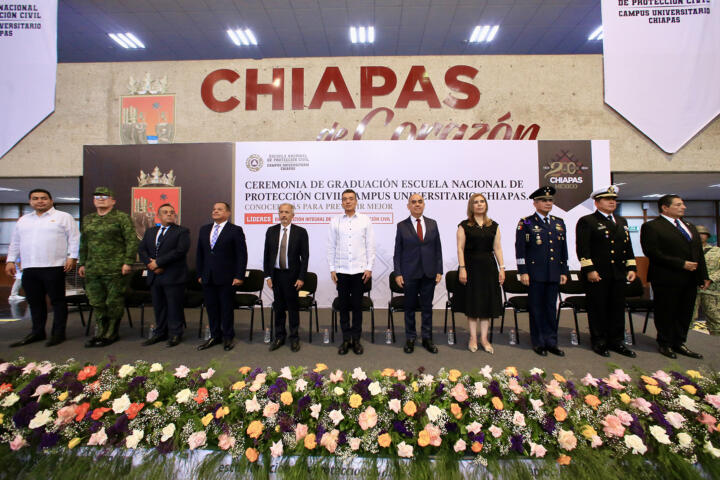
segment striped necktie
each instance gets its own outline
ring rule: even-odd
[[[216,242],[219,234],[220,226],[221,225],[217,224],[214,227],[213,233],[210,242],[211,249],[212,247],[213,249]]]

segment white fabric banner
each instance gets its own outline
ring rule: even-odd
[[[289,202],[295,205],[295,223],[307,228],[310,241],[309,271],[318,274],[317,300],[320,306],[329,307],[337,294],[327,266],[326,251],[330,218],[343,213],[340,200],[342,190],[352,187],[359,195],[357,212],[371,216],[376,240],[376,255],[371,296],[376,308],[386,308],[390,295],[388,279],[392,271],[396,224],[408,217],[407,200],[411,193],[421,193],[426,201],[425,215],[437,221],[441,236],[445,272],[457,269],[456,231],[460,222],[465,219],[469,194],[480,191],[488,198],[489,214],[500,226],[505,265],[508,270],[515,269],[514,247],[516,226],[520,218],[535,213],[529,196],[541,183],[555,185],[559,193],[552,214],[565,220],[568,231],[568,246],[571,268],[576,267],[574,232],[576,220],[595,209],[589,195],[593,189],[610,184],[609,141],[453,141],[441,142],[356,141],[349,142],[245,142],[236,144],[234,207],[234,222],[244,227],[249,253],[248,268],[261,269],[266,228],[279,222],[277,213],[280,203]],[[443,280],[436,289],[434,307],[444,309],[446,294]],[[264,298],[270,302],[273,293],[265,287]]]
[[[605,102],[625,118],[667,153],[675,153],[720,113],[720,10],[711,7],[711,0],[602,0]]]
[[[33,2],[26,2],[7,0],[0,0],[0,56],[4,72],[0,77],[0,157],[4,156],[10,149],[50,114],[54,111],[57,57],[57,0],[44,0]]]

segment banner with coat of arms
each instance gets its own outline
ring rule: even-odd
[[[152,173],[148,174],[141,170],[138,178],[138,186],[132,188],[131,199],[132,210],[131,216],[138,238],[142,239],[146,230],[160,223],[158,216],[158,209],[164,204],[172,204],[177,214],[177,223],[180,224],[181,218],[181,187],[175,185],[175,176],[172,169],[164,175],[156,165]]]

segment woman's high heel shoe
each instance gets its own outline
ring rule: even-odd
[[[491,355],[494,354],[494,349],[492,345],[490,344],[486,344],[488,345],[482,345],[483,350]]]
[[[474,353],[475,352],[478,350],[477,342],[475,342],[474,346],[473,344],[469,342],[468,345],[468,349],[469,351]]]

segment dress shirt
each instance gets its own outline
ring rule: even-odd
[[[372,270],[375,258],[374,232],[370,219],[365,215],[356,213],[351,217],[345,214],[333,218],[330,223],[328,242],[327,260],[330,271],[345,274],[355,274]]]
[[[421,226],[422,226],[423,240],[424,241],[427,231],[424,217],[422,214],[419,218]],[[412,224],[415,231],[417,232],[417,220],[419,219],[411,215],[410,220]]]
[[[218,230],[218,238],[228,221],[227,220],[219,224],[215,223],[211,226],[209,238],[210,245],[212,246],[212,240],[213,234],[215,227],[215,225],[219,225],[220,227]]]
[[[22,268],[35,268],[63,266],[68,258],[78,259],[80,233],[76,223],[71,214],[51,208],[39,216],[35,211],[24,215],[17,221],[11,240],[7,257],[7,262],[14,262],[21,257]]]
[[[550,216],[549,212],[547,215],[543,215],[538,212],[536,212],[536,214],[540,222],[544,224],[549,224]]]
[[[287,229],[287,242],[286,257],[285,259],[287,268],[289,268],[288,253],[290,242],[291,228],[292,224],[290,224],[286,227],[281,224],[280,227],[280,231],[278,243],[278,253],[276,257],[274,266],[276,269],[280,269],[280,253],[282,241],[283,233],[283,229]]]
[[[158,245],[158,241],[160,236],[163,231],[163,229],[165,229],[164,234],[167,235],[169,231],[169,230],[172,225],[168,225],[164,227],[161,224],[158,229],[158,231],[156,235],[155,244]]]
[[[687,227],[684,222],[680,219],[678,219],[681,227],[687,233],[690,238],[694,237],[693,236],[691,232]],[[672,224],[674,228],[677,228],[676,221],[676,219],[674,219],[665,215],[661,214],[662,217],[664,218]]]

